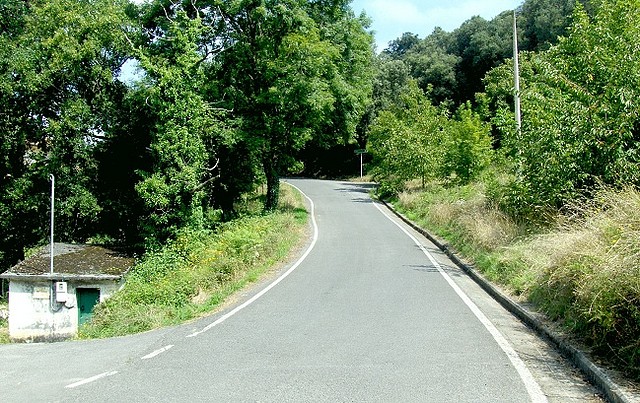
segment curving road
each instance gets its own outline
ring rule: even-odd
[[[591,387],[549,347],[491,299],[426,240],[396,221],[367,195],[371,185],[332,181],[288,180],[309,197],[317,226],[302,258],[241,295],[224,310],[208,318],[177,327],[127,337],[94,341],[0,346],[0,401],[167,401],[342,402],[346,401],[423,402],[569,402],[600,401]]]

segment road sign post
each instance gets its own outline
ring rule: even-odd
[[[363,176],[363,156],[366,152],[366,150],[364,149],[356,149],[354,152],[355,154],[360,156],[360,177],[362,180]]]

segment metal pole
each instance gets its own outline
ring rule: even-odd
[[[53,174],[50,174],[51,184],[51,205],[50,212],[51,210],[50,225],[50,274],[53,275],[54,271],[54,202],[55,182],[55,178]]]
[[[363,176],[363,155],[361,152],[360,157],[360,177],[362,180]]]
[[[514,9],[513,14],[513,42],[514,64],[514,83],[515,89],[514,88],[515,107],[515,114],[517,133],[518,138],[521,130],[521,119],[520,96],[520,90],[519,67],[518,44],[517,32],[516,19],[516,12]]]

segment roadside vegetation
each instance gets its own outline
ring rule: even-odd
[[[428,185],[426,189],[409,185],[392,201],[396,208],[419,225],[435,234],[473,263],[480,272],[518,299],[531,302],[550,319],[558,322],[565,330],[593,348],[595,352],[623,370],[631,377],[639,381],[640,327],[640,193],[635,187],[621,190],[600,189],[592,200],[573,204],[541,226],[532,227],[524,223],[518,223],[496,207],[482,182],[475,182],[461,187],[447,187],[434,183]]]
[[[527,13],[542,3],[537,1],[526,1],[518,18],[528,50],[520,53],[522,127],[517,130],[513,110],[513,61],[507,58],[486,68],[472,102],[455,102],[459,92],[442,101],[443,82],[437,76],[425,77],[428,68],[415,69],[416,63],[459,73],[465,67],[458,65],[466,56],[454,44],[462,37],[481,42],[507,26],[512,14],[502,14],[489,24],[476,19],[450,34],[437,31],[423,40],[405,35],[394,43],[377,78],[374,94],[380,94],[374,105],[381,107],[372,122],[367,148],[373,159],[369,170],[380,183],[379,196],[392,201],[405,214],[439,236],[473,262],[486,277],[503,286],[515,296],[529,302],[598,355],[636,381],[640,380],[640,201],[640,54],[636,49],[640,39],[640,27],[632,22],[640,19],[640,2],[633,0],[577,1],[556,40],[530,47],[536,36],[527,31]],[[429,48],[454,57],[440,59],[440,63],[426,59]],[[557,1],[558,15],[567,10]],[[500,51],[506,56],[511,50],[503,46]]]
[[[10,342],[8,330],[8,322],[7,318],[0,317],[0,344],[8,343]],[[0,298],[0,311],[8,312],[8,304],[6,299]]]
[[[140,259],[127,277],[124,288],[107,301],[97,306],[93,319],[80,329],[79,338],[95,338],[116,336],[140,332],[164,326],[177,324],[212,312],[234,292],[257,280],[284,259],[305,239],[308,228],[308,216],[299,192],[288,186],[283,186],[278,209],[270,214],[262,214],[259,199],[254,197],[244,204],[242,217],[229,223],[222,224],[213,230],[185,230],[164,247],[146,254]]]

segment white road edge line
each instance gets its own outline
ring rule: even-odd
[[[296,263],[278,278],[254,296],[245,302],[202,329],[186,336],[188,338],[195,337],[222,323],[256,301],[292,273],[307,257],[313,249],[318,239],[319,231],[315,216],[315,206],[313,200],[306,195],[303,191],[294,185],[287,182],[288,185],[291,186],[297,190],[309,201],[311,208],[311,217],[313,229],[313,236],[312,241],[308,248]]]
[[[429,251],[410,233],[383,210],[378,203],[374,203],[377,209],[394,224],[404,232],[421,250],[425,254],[432,264],[444,278],[457,294],[489,332],[499,346],[505,353],[516,370],[524,384],[529,396],[534,403],[546,403],[548,400],[526,365],[506,339],[495,326],[478,307],[460,288],[444,270]]]
[[[154,351],[153,352],[142,357],[140,358],[143,360],[149,359],[157,356],[162,353],[167,351],[173,347],[175,346],[173,345],[168,345],[164,347]]]
[[[65,386],[65,388],[74,388],[85,384],[90,383],[105,377],[112,376],[118,373],[118,371],[109,371],[111,372],[107,372],[79,381]]]

